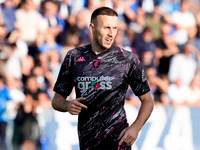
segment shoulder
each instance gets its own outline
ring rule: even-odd
[[[91,47],[90,43],[89,45],[81,46],[83,47],[78,47],[68,51],[69,52],[65,55],[78,56],[76,55],[80,56],[78,55],[83,55],[89,52],[91,48]]]
[[[124,59],[129,63],[138,63],[139,61],[137,55],[132,52],[129,51],[123,48],[119,47],[116,46],[116,48],[119,52],[119,54],[120,52],[122,56],[123,54]]]
[[[64,62],[67,61],[73,62],[77,60],[78,58],[82,57],[88,53],[90,53],[91,45],[90,44],[88,45],[84,45],[86,46],[79,47],[69,50],[65,56],[64,61]]]

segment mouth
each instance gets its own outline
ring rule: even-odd
[[[105,40],[107,44],[110,44],[108,45],[112,44],[112,39],[110,38],[106,38]]]

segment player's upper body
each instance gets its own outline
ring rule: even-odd
[[[119,47],[112,46],[110,49],[104,52],[97,55],[93,52],[91,45],[92,44],[69,51],[62,65],[61,70],[54,88],[55,92],[65,97],[69,96],[74,86],[76,90],[76,97],[83,97],[87,99],[81,103],[85,104],[89,108],[83,109],[79,114],[78,126],[80,139],[82,144],[91,144],[92,141],[96,141],[96,143],[101,140],[106,136],[111,135],[117,139],[122,129],[128,126],[124,109],[124,105],[125,95],[129,84],[131,86],[135,94],[139,96],[148,93],[149,89],[144,71],[141,66],[141,65],[136,56],[132,53],[119,48]]]
[[[64,60],[57,80],[54,89],[56,93],[52,101],[52,105],[54,109],[65,112],[66,111],[74,115],[79,115],[78,124],[78,130],[81,150],[94,149],[98,149],[108,141],[113,142],[117,141],[117,144],[122,145],[122,148],[132,145],[136,139],[139,131],[148,118],[153,108],[153,103],[149,93],[149,88],[145,73],[136,55],[113,45],[113,42],[117,33],[118,25],[118,20],[117,13],[113,10],[105,6],[94,11],[91,18],[90,29],[93,36],[93,40],[91,44],[82,47],[76,48],[68,52]],[[139,96],[142,102],[142,105],[140,109],[139,114],[135,122],[129,127],[126,119],[126,115],[123,106],[128,85],[130,85],[135,95]],[[75,87],[77,99],[70,101],[71,102],[65,100],[71,92],[73,87]],[[113,146],[113,150],[115,150],[117,146]]]

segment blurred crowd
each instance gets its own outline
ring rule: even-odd
[[[92,11],[101,6],[107,6],[116,10],[119,15],[119,30],[115,42],[116,45],[121,47],[136,54],[143,65],[144,66],[153,97],[156,105],[160,106],[175,105],[200,106],[200,0],[88,0],[0,0],[0,149],[27,150],[41,149],[40,142],[42,121],[39,121],[38,116],[51,108],[51,100],[53,93],[53,87],[59,71],[62,61],[69,50],[90,43],[92,38],[88,28]],[[126,105],[140,106],[140,103],[129,87],[126,97]],[[73,99],[75,96],[74,90],[69,98]]]

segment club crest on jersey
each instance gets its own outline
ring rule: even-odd
[[[98,69],[101,63],[101,60],[99,59],[94,59],[93,62],[93,67],[96,71]]]

